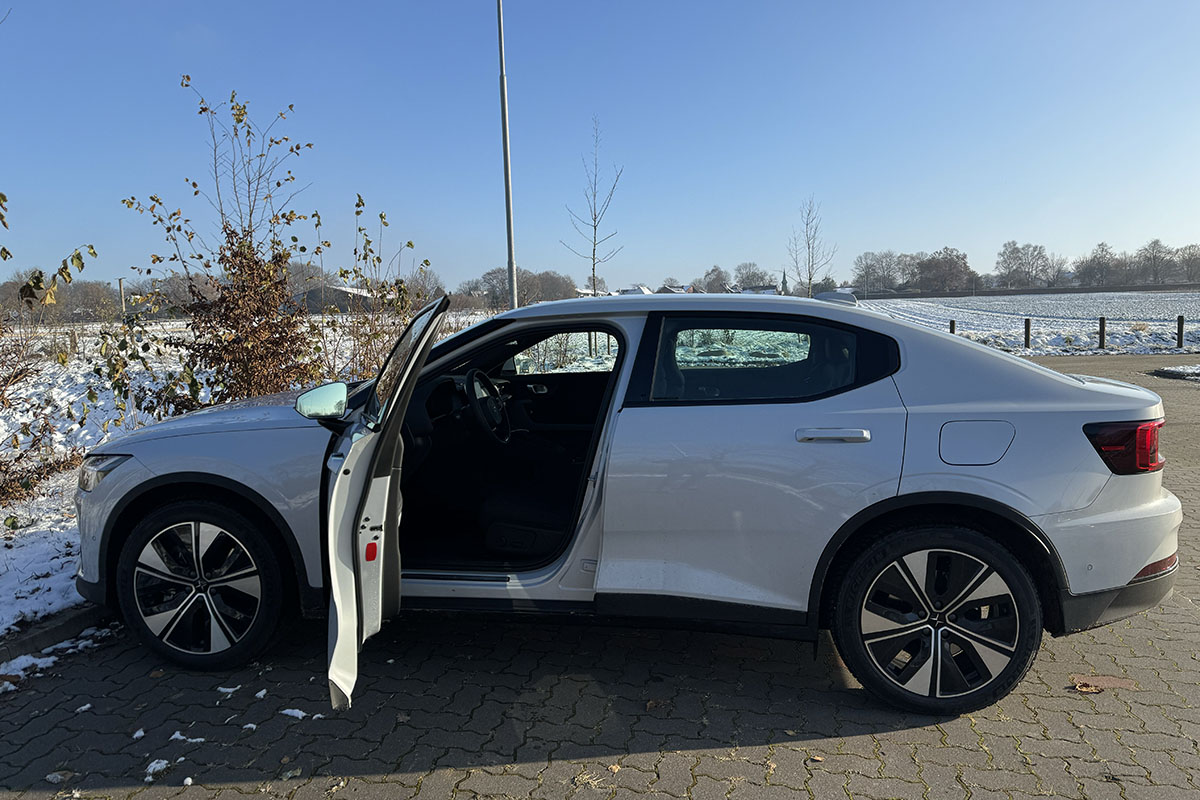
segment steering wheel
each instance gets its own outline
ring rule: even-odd
[[[496,386],[486,373],[479,369],[472,369],[465,374],[464,385],[471,419],[480,430],[499,444],[504,445],[509,443],[511,436],[511,427],[503,397]]]

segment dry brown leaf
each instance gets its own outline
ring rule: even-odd
[[[825,760],[823,756],[817,755],[811,755],[808,760],[814,762],[822,762]]]
[[[608,767],[608,771],[615,774],[620,771],[621,767],[619,764],[613,764]]]
[[[1095,694],[1101,693],[1105,690],[1103,688],[1083,681],[1075,683],[1074,690],[1080,693]]]
[[[161,669],[156,669],[149,672],[149,677],[154,678],[159,678],[165,676],[165,671]]]
[[[786,735],[791,736],[795,736],[797,735],[795,730],[790,730],[790,729],[784,731]]]
[[[646,710],[649,711],[654,709],[665,705],[667,701],[659,700],[649,700],[646,704]]]

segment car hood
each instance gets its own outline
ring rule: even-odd
[[[293,409],[295,401],[300,392],[288,392],[243,400],[205,408],[153,424],[107,441],[93,451],[97,454],[121,452],[130,445],[140,442],[165,438],[211,433],[293,428],[307,428],[317,426],[318,422],[303,417]]]

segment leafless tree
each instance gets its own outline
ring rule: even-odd
[[[819,204],[811,194],[800,208],[800,229],[793,228],[787,244],[789,264],[795,273],[799,284],[797,288],[812,297],[814,283],[830,277],[830,265],[837,251],[836,245],[827,244],[821,234],[822,220]]]
[[[567,249],[590,263],[591,274],[590,287],[598,285],[597,270],[599,266],[609,261],[622,250],[623,246],[609,248],[609,243],[617,234],[616,230],[601,236],[600,230],[622,175],[623,167],[614,167],[613,177],[607,188],[601,183],[599,164],[601,133],[598,117],[593,116],[593,155],[590,165],[586,157],[582,159],[586,177],[584,193],[586,212],[582,214],[577,213],[567,206],[572,226],[587,244],[578,249],[560,240]]]

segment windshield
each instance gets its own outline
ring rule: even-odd
[[[409,362],[414,344],[421,339],[426,329],[437,316],[436,313],[440,299],[429,304],[418,312],[396,344],[383,365],[375,381],[372,414],[376,419],[381,419],[386,408],[393,396]]]

